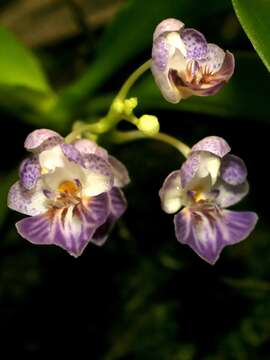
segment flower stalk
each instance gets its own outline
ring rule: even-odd
[[[115,131],[110,133],[109,138],[109,140],[113,143],[117,144],[121,144],[142,139],[151,139],[160,141],[170,145],[180,152],[186,159],[190,151],[190,148],[185,144],[179,140],[167,134],[160,132],[155,135],[151,136],[147,135],[143,132],[134,130],[135,131],[119,131],[115,130]]]

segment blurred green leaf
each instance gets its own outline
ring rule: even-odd
[[[265,65],[270,72],[270,54],[269,39],[270,17],[270,0],[232,0],[233,5],[237,16],[242,26],[254,47],[258,53]]]
[[[162,109],[187,111],[229,117],[236,117],[256,119],[269,122],[269,117],[268,100],[270,89],[269,74],[257,56],[252,53],[240,53],[236,55],[236,70],[234,76],[217,95],[206,97],[198,97],[194,96],[177,104],[171,104],[164,100],[151,75],[147,76],[139,85],[135,86],[131,94],[138,96],[140,109],[144,111]],[[108,96],[95,99],[88,104],[87,111],[89,113],[104,111],[108,106],[114,96],[110,95]]]
[[[50,92],[50,87],[43,71],[38,61],[32,53],[26,48],[7,30],[0,26],[0,85],[28,88],[42,93],[46,93]]]
[[[90,94],[118,69],[144,50],[149,46],[149,58],[151,55],[151,46],[153,31],[159,22],[168,17],[175,17],[180,19],[190,26],[197,25],[204,18],[228,9],[231,5],[229,0],[220,1],[212,0],[204,0],[204,6],[200,6],[198,12],[198,4],[197,0],[160,1],[152,0],[132,0],[125,4],[105,32],[100,42],[95,60],[81,78],[65,91],[63,98],[69,106],[72,101],[76,102]]]
[[[37,126],[48,126],[52,125],[57,128],[57,123],[47,113],[55,102],[56,96],[51,89],[41,66],[38,60],[30,50],[25,47],[16,39],[12,33],[0,26],[0,106],[16,116],[19,114],[20,119],[31,123]]]

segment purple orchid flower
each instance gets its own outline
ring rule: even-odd
[[[193,146],[186,160],[179,170],[172,172],[165,180],[159,194],[163,210],[168,213],[177,213],[174,218],[175,230],[177,240],[181,243],[189,245],[201,258],[211,264],[215,264],[219,257],[222,250],[225,246],[234,244],[243,240],[249,235],[256,225],[258,218],[255,212],[247,212],[231,211],[226,208],[239,202],[249,192],[249,186],[247,180],[247,171],[244,163],[239,157],[229,154],[230,148],[226,141],[219,137],[211,136],[203,139]]]
[[[29,216],[20,221],[16,225],[19,234],[24,238],[35,244],[53,244],[61,247],[77,258],[90,241],[100,246],[106,241],[109,232],[118,218],[123,214],[126,209],[127,203],[121,188],[129,182],[128,172],[122,163],[108,154],[106,150],[100,147],[94,142],[84,139],[75,141],[71,144],[66,144],[61,136],[53,131],[45,129],[41,129],[30,133],[25,142],[26,149],[32,152],[32,156],[23,161],[20,168],[20,180],[11,187],[8,197],[8,206],[12,209]]]
[[[178,103],[182,98],[186,98],[192,95],[205,96],[216,94],[231,77],[233,75],[235,64],[233,55],[228,51],[224,52],[221,48],[214,44],[208,43],[203,34],[196,30],[191,28],[185,28],[183,23],[176,19],[171,18],[163,21],[156,27],[153,37],[152,60],[152,64],[151,69],[156,82],[166,100],[172,103]]]

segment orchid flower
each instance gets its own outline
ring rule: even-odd
[[[222,250],[225,246],[234,244],[243,240],[249,235],[256,225],[258,218],[255,212],[226,210],[226,208],[239,202],[249,192],[249,186],[247,180],[247,170],[243,160],[236,156],[229,154],[230,148],[227,142],[219,137],[211,136],[203,139],[192,147],[187,159],[179,170],[173,171],[165,180],[160,192],[161,204],[164,211],[168,213],[176,213],[174,220],[176,237],[179,242],[190,246],[199,256],[210,264],[214,264],[218,259]]]
[[[126,201],[121,188],[129,182],[128,172],[123,164],[115,158],[109,155],[106,150],[100,147],[94,142],[84,139],[77,140],[70,144],[65,143],[63,138],[55,132],[47,129],[39,129],[29,134],[25,142],[25,148],[33,154],[22,162],[20,169],[20,179],[11,187],[8,197],[8,206],[12,209],[29,216],[19,221],[16,225],[18,232],[22,237],[35,244],[53,244],[59,246],[69,252],[72,256],[78,257],[90,241],[101,246],[105,241],[114,223],[126,211]]]
[[[192,95],[205,96],[216,94],[231,77],[234,71],[234,55],[228,51],[224,52],[221,48],[214,44],[208,43],[203,34],[197,30],[190,28],[185,28],[184,23],[176,19],[171,18],[163,21],[156,27],[153,37],[152,60],[152,64],[151,69],[156,82],[166,100],[172,103],[176,103]]]

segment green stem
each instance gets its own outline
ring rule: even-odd
[[[96,122],[92,124],[83,124],[74,130],[67,136],[65,140],[67,143],[71,142],[77,138],[81,136],[82,133],[87,131],[91,132],[95,134],[102,134],[109,131],[116,126],[121,119],[125,119],[135,124],[138,121],[135,116],[126,114],[123,108],[125,99],[129,90],[136,81],[143,73],[149,69],[151,64],[151,60],[148,60],[132,73],[128,79],[127,79],[114,99],[106,116],[100,119]]]
[[[118,93],[118,94],[116,97],[117,99],[124,100],[127,96],[129,90],[141,75],[149,69],[151,65],[151,60],[148,60],[133,72],[125,82]]]
[[[113,131],[110,135],[109,140],[114,143],[119,144],[146,138],[153,139],[164,142],[172,146],[180,152],[186,159],[190,151],[190,148],[185,144],[179,140],[171,136],[161,132],[153,136],[148,136],[139,131],[134,130],[136,131],[129,131],[125,132],[121,131]]]

